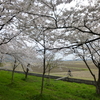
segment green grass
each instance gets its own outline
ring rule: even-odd
[[[12,85],[11,82],[11,72],[5,71],[0,71],[0,100],[100,100],[100,97],[95,94],[95,87],[91,85],[82,84],[66,82],[62,81],[59,81],[51,80],[50,85],[47,85],[45,82],[44,88],[44,92],[42,96],[38,95],[40,94],[41,81],[41,78],[39,77],[32,76],[28,76],[28,79],[25,81],[23,80],[24,76],[24,74],[19,74],[15,73],[14,79],[14,83]],[[46,78],[45,81],[46,83]]]
[[[74,69],[85,71],[88,71],[88,68],[84,68],[74,67],[63,66],[66,68],[67,68],[71,69],[69,68]]]

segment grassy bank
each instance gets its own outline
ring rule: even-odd
[[[91,85],[82,84],[74,83],[59,81],[51,80],[51,84],[49,85],[48,85],[45,83],[44,93],[42,97],[39,95],[40,91],[41,83],[41,78],[39,77],[32,76],[28,76],[27,82],[23,80],[24,76],[24,74],[19,74],[15,73],[14,83],[12,85],[11,82],[11,72],[5,71],[0,71],[0,100],[85,100],[83,99],[88,100],[100,100],[100,97],[95,94],[95,87]],[[45,81],[46,83],[46,78]]]

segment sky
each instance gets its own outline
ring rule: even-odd
[[[58,9],[63,9],[61,8],[70,10],[72,6],[73,7],[76,7],[77,5],[78,4],[83,6],[94,5],[96,2],[96,0],[72,0],[72,2],[65,4],[60,4],[58,7]]]

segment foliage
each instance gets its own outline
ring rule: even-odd
[[[25,81],[21,80],[24,76],[23,74],[19,74],[15,73],[15,81],[12,85],[10,81],[11,76],[11,72],[5,71],[0,71],[0,80],[1,78],[0,85],[0,99],[3,100],[85,100],[83,99],[88,100],[99,100],[100,98],[100,97],[95,94],[95,87],[91,85],[82,84],[74,83],[59,81],[51,80],[51,84],[49,86],[45,84],[44,93],[42,96],[38,93],[40,93],[41,79],[41,78],[33,76],[29,76],[27,80]]]

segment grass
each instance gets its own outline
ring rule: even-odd
[[[29,78],[25,81],[23,80],[24,78],[24,74],[21,74],[15,73],[14,79],[14,83],[11,83],[11,72],[5,71],[0,71],[0,100],[85,100],[83,99],[88,100],[100,100],[100,98],[97,94],[96,96],[95,89],[95,87],[91,85],[82,84],[66,82],[62,81],[58,81],[52,80],[51,81],[49,85],[47,84],[46,83],[46,78],[45,81],[44,88],[44,92],[42,96],[40,95],[41,79],[40,77],[30,76],[27,77]]]
[[[75,70],[75,69],[83,71],[88,71],[88,69],[86,68],[82,68],[76,67],[72,67],[68,66],[70,67],[66,66],[62,66],[65,68],[69,68],[70,70],[70,68]]]

